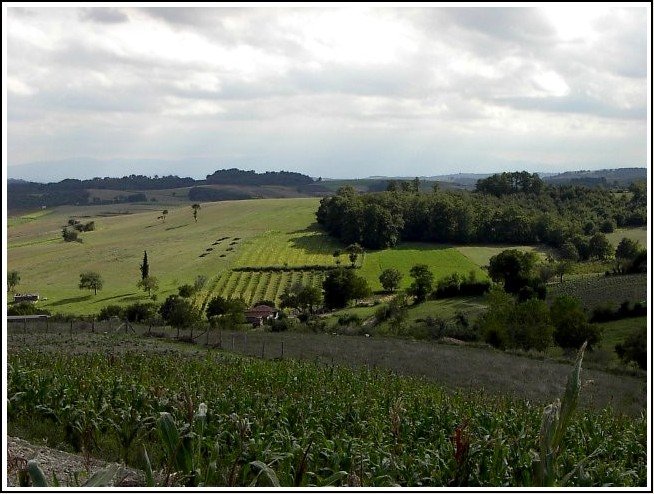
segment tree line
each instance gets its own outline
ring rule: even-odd
[[[256,185],[306,186],[314,183],[313,178],[299,173],[283,171],[278,172],[270,171],[261,173],[233,169],[218,170],[206,176],[206,180],[196,180],[190,177],[180,177],[176,175],[158,176],[132,175],[120,177],[96,177],[92,179],[65,179],[54,183],[19,182],[8,182],[8,209],[30,208],[45,206],[52,207],[62,205],[87,205],[91,199],[89,189],[117,190],[128,191],[173,189],[208,184],[237,185]],[[213,200],[240,199],[246,197],[222,197],[226,194],[238,194],[238,192],[214,192],[210,189],[195,188],[190,200]],[[131,202],[148,200],[143,193],[116,197],[111,202]],[[95,198],[95,203],[103,203],[99,199]]]
[[[558,248],[568,241],[575,241],[580,247],[597,233],[607,233],[618,227],[643,226],[647,220],[647,211],[641,184],[633,184],[631,195],[617,194],[607,190],[566,185],[562,186],[545,185],[537,176],[521,173],[495,175],[481,181],[475,191],[443,191],[436,188],[430,193],[421,192],[415,184],[381,192],[360,194],[348,186],[340,188],[335,195],[323,198],[316,214],[317,222],[330,234],[346,244],[358,243],[367,249],[381,249],[391,247],[402,241],[444,242],[465,244],[480,243],[546,244]]]

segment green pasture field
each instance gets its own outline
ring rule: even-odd
[[[456,272],[466,275],[473,270],[479,279],[486,279],[487,275],[476,264],[460,253],[457,248],[449,245],[421,243],[408,243],[402,243],[392,249],[369,252],[365,254],[359,274],[367,279],[373,291],[378,291],[383,289],[379,280],[379,276],[384,269],[391,268],[397,268],[403,275],[400,288],[406,288],[411,284],[410,269],[416,264],[426,264],[434,275],[434,281]]]
[[[455,248],[472,262],[481,267],[488,267],[490,258],[501,253],[503,251],[509,249],[516,249],[527,252],[534,252],[539,256],[541,260],[545,260],[547,256],[552,254],[553,249],[545,245],[533,246],[492,245],[462,245]]]
[[[642,248],[647,248],[647,227],[638,227],[636,228],[619,228],[610,233],[606,234],[608,239],[614,247],[617,247],[622,238],[627,238],[638,242]]]
[[[428,317],[441,318],[447,320],[451,320],[459,311],[465,314],[469,317],[475,317],[486,308],[485,301],[483,296],[477,297],[460,297],[436,300],[428,300],[419,304],[409,306],[406,320],[408,324],[414,324],[419,320]],[[329,325],[337,325],[338,318],[345,315],[357,315],[364,321],[373,317],[376,311],[391,298],[386,296],[378,300],[377,304],[370,306],[365,306],[349,307],[332,312],[322,317]],[[385,321],[380,324],[370,328],[369,332],[385,334],[389,333],[389,322]]]
[[[13,217],[8,218],[7,225],[8,227],[17,226],[41,218],[46,215],[52,213],[52,209],[45,209],[21,215],[11,216]]]
[[[632,333],[639,329],[645,329],[647,326],[647,316],[642,317],[638,317],[622,319],[614,321],[599,323],[598,324],[602,329],[602,338],[598,350],[602,350],[611,356],[611,362],[618,363],[619,359],[615,351],[615,345],[622,343]]]
[[[144,250],[148,252],[151,275],[160,279],[159,302],[183,283],[192,283],[197,275],[208,276],[210,287],[219,275],[230,268],[240,254],[242,242],[253,239],[272,229],[288,233],[304,230],[314,222],[319,198],[228,201],[201,204],[197,224],[193,219],[191,207],[167,207],[169,213],[165,220],[157,219],[163,209],[154,204],[127,204],[56,208],[32,221],[8,227],[8,269],[20,271],[21,280],[17,292],[38,292],[44,300],[38,305],[53,312],[83,314],[97,313],[101,307],[110,304],[123,304],[148,300],[147,294],[135,287],[140,278],[139,268]],[[71,216],[82,222],[95,221],[96,231],[80,233],[83,243],[65,243],[61,236],[61,228]],[[104,280],[104,288],[96,294],[78,289],[79,274],[86,270],[98,271]],[[306,232],[311,237],[316,233]],[[295,242],[302,243],[297,236]]]
[[[318,229],[314,219],[320,198],[264,199],[202,203],[196,223],[189,204],[174,205],[181,198],[152,191],[159,198],[156,202],[86,206],[82,207],[66,206],[10,217],[8,223],[8,269],[20,271],[21,280],[17,292],[38,292],[42,299],[40,306],[55,313],[92,314],[109,304],[122,305],[150,300],[136,285],[140,278],[139,268],[144,250],[148,252],[151,275],[159,279],[158,301],[175,292],[179,285],[193,282],[197,275],[206,276],[209,280],[197,299],[200,305],[213,296],[243,296],[249,303],[261,299],[278,299],[285,287],[297,282],[308,282],[319,287],[325,272],[232,272],[232,268],[253,267],[270,267],[335,266],[334,251],[345,246]],[[358,274],[366,278],[375,292],[382,289],[378,277],[384,268],[395,267],[404,273],[401,289],[410,286],[409,269],[416,264],[427,264],[434,274],[434,281],[455,272],[466,275],[473,270],[481,280],[488,277],[481,268],[487,265],[490,257],[511,246],[456,246],[419,243],[403,243],[392,249],[368,252],[357,260]],[[70,217],[82,222],[95,221],[96,231],[79,233],[83,243],[64,243],[60,230]],[[86,270],[98,271],[104,280],[104,288],[96,294],[78,289],[79,274]],[[520,246],[515,248],[536,251],[543,258],[549,253],[545,247]],[[644,229],[629,229],[621,232],[641,236]],[[345,253],[338,258],[343,266],[350,263]],[[159,218],[163,209],[170,211],[165,220]]]

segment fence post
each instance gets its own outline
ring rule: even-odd
[[[70,323],[70,336],[72,336],[73,326],[73,320],[71,320]]]
[[[234,335],[232,335],[232,350],[234,350],[235,343],[234,339],[235,339]]]
[[[28,331],[27,330],[27,319],[25,316],[23,320],[24,324],[24,332]]]
[[[95,330],[95,318],[93,318],[92,323],[92,331],[94,334]]]
[[[284,354],[284,342],[282,339],[281,344],[281,357],[283,360]]]

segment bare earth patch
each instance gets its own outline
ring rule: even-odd
[[[58,481],[61,487],[70,487],[80,486],[94,473],[110,465],[110,463],[91,457],[87,458],[83,456],[68,453],[47,447],[33,444],[19,438],[8,436],[7,441],[7,486],[19,486],[19,471],[26,468],[28,460],[36,460],[43,471],[50,486],[54,486],[54,475]],[[144,473],[123,466],[114,478],[113,486],[127,487],[144,485]]]

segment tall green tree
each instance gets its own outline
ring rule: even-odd
[[[193,216],[196,223],[197,221],[197,217],[198,211],[201,207],[200,204],[194,203],[191,207],[193,211]]]
[[[414,280],[408,290],[409,294],[415,297],[416,304],[425,301],[427,297],[432,290],[433,286],[433,275],[426,264],[420,264],[413,266],[410,270],[410,275]]]
[[[99,273],[91,271],[87,271],[80,274],[80,280],[78,285],[79,289],[85,289],[94,290],[94,294],[97,295],[97,291],[103,289],[103,281]]]
[[[189,300],[183,298],[176,295],[170,295],[164,302],[160,308],[159,312],[166,323],[177,328],[177,338],[179,338],[180,329],[192,327],[200,323],[201,317],[200,313]]]
[[[504,282],[504,288],[507,293],[517,294],[522,288],[529,285],[534,275],[534,271],[537,261],[537,256],[532,252],[525,252],[515,249],[508,249],[490,258],[488,270],[489,275],[494,282]]]
[[[399,286],[403,276],[399,270],[395,268],[387,268],[380,274],[379,279],[385,291],[395,291]]]
[[[371,292],[365,279],[355,274],[354,269],[338,268],[330,272],[326,277],[323,283],[324,301],[325,306],[330,309],[345,307],[350,300],[363,298]]]
[[[345,251],[347,252],[352,267],[354,267],[359,256],[365,253],[363,249],[357,242],[346,247]]]
[[[322,302],[322,294],[320,289],[311,285],[303,285],[299,283],[296,283],[284,291],[280,298],[280,306],[285,307],[298,309],[303,312],[313,313],[316,307],[320,306]]]
[[[141,279],[143,280],[149,277],[149,266],[147,254],[147,251],[144,251],[144,254],[142,262],[140,266],[141,275]]]
[[[15,288],[20,282],[20,275],[18,271],[9,271],[7,274],[7,282],[8,290],[12,292],[13,292]]]
[[[554,339],[557,344],[563,348],[579,348],[586,340],[588,343],[588,350],[592,349],[600,341],[601,335],[601,331],[599,327],[593,324],[588,323],[587,317],[583,309],[579,300],[568,295],[561,295],[554,300],[550,308],[550,317],[555,328],[554,335]]]
[[[604,260],[611,256],[613,252],[613,249],[607,237],[602,233],[597,233],[591,237],[589,241],[589,258],[595,258],[600,260]]]

